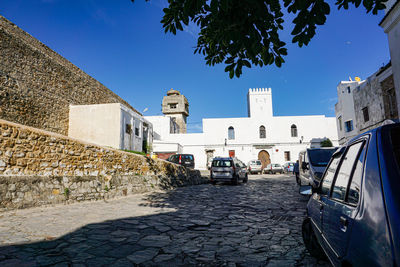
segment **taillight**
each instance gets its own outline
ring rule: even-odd
[[[182,163],[181,158],[182,160],[182,156],[180,154],[179,159],[179,164],[181,164]]]

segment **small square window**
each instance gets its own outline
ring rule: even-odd
[[[353,129],[353,122],[351,119],[350,121],[346,121],[345,124],[346,133],[347,132],[351,132]]]
[[[366,107],[362,109],[363,116],[364,118],[364,122],[370,121],[369,120],[369,112],[368,107]]]
[[[172,103],[170,104],[169,105],[171,109],[176,109],[177,107],[177,103]]]
[[[126,124],[125,132],[128,134],[131,134],[132,132],[132,125],[128,124]]]

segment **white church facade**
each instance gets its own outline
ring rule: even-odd
[[[234,156],[246,163],[251,160],[260,159],[264,165],[271,163],[278,163],[282,164],[288,161],[296,162],[299,152],[310,146],[312,139],[317,140],[328,138],[332,141],[334,145],[338,145],[338,140],[335,117],[327,117],[323,115],[309,116],[274,116],[272,108],[272,88],[257,88],[248,90],[248,117],[236,118],[214,118],[202,120],[203,128],[203,133],[173,133],[171,123],[175,123],[168,116],[147,116],[146,119],[152,123],[154,134],[153,151],[162,158],[175,153],[193,154],[195,159],[195,169],[206,169],[208,159],[218,156]],[[185,107],[187,112],[189,107]]]

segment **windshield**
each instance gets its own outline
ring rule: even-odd
[[[232,165],[232,161],[228,160],[215,160],[212,162],[212,166],[215,167],[231,167]]]
[[[309,156],[310,161],[312,166],[319,167],[326,167],[329,162],[333,153],[336,151],[336,148],[331,148],[333,149],[315,149],[309,150],[307,151]]]
[[[279,164],[273,164],[274,167],[281,167],[281,165]]]

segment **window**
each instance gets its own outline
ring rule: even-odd
[[[345,124],[346,133],[347,132],[349,132],[353,130],[353,122],[351,119],[350,121],[346,121]]]
[[[333,189],[332,198],[344,201],[345,199],[347,187],[349,182],[351,173],[359,152],[363,144],[362,142],[355,143],[357,144],[352,145],[348,148],[346,153],[344,157],[337,175]]]
[[[177,103],[172,103],[170,104],[169,105],[171,109],[176,109],[177,107]]]
[[[321,194],[324,195],[328,195],[330,191],[331,186],[335,175],[336,169],[340,160],[340,154],[339,154],[332,160],[330,165],[327,168],[327,170],[324,177],[321,179],[323,179],[321,187]]]
[[[235,138],[235,134],[234,129],[231,125],[228,129],[228,139],[230,140],[234,140]]]
[[[347,88],[347,92],[350,93],[351,93],[351,90],[349,85]]]
[[[340,131],[342,131],[342,116],[339,116],[338,118],[338,122]]]
[[[290,151],[285,151],[284,154],[285,161],[290,161]]]
[[[128,124],[126,124],[125,132],[128,134],[131,134],[132,132],[132,125]]]
[[[260,126],[259,131],[259,137],[262,138],[266,138],[266,130],[264,126]]]
[[[293,124],[291,127],[291,136],[293,137],[297,137],[298,136],[297,133],[297,126]]]
[[[363,170],[364,156],[364,151],[362,151],[359,156],[357,160],[355,170],[352,176],[352,178],[351,182],[347,199],[348,203],[355,205],[357,205],[359,200],[360,194],[361,182]]]
[[[369,120],[369,114],[368,107],[366,107],[362,109],[363,116],[364,118],[364,122],[370,121]]]
[[[135,135],[138,136],[139,136],[139,128],[135,127]]]
[[[229,160],[213,160],[212,165],[214,167],[231,167],[233,165],[233,161]]]

